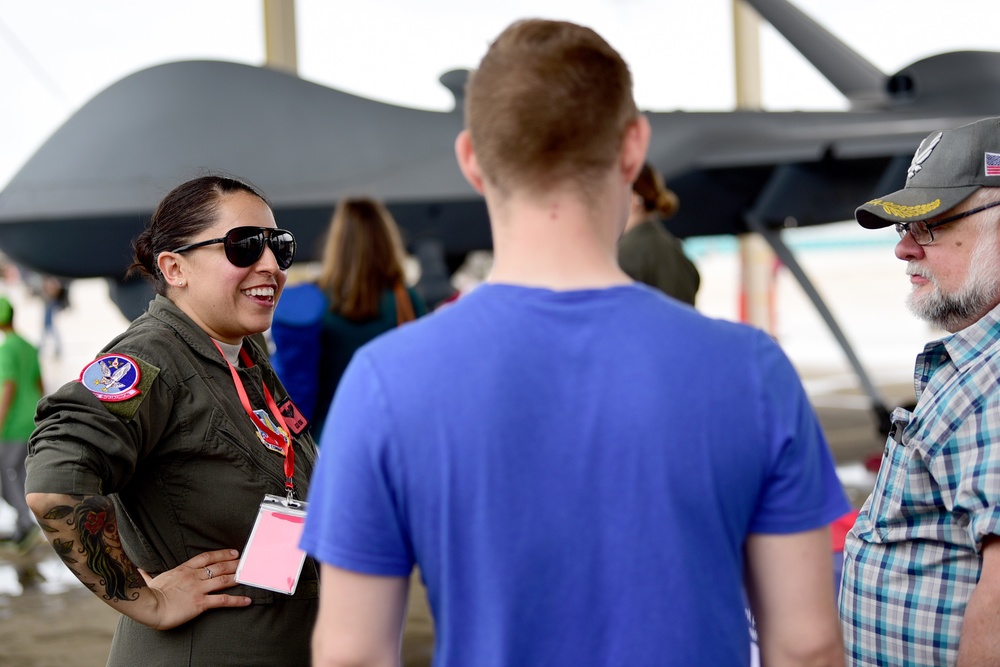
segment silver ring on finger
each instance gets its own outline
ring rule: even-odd
[[[213,573],[209,567],[205,567],[205,570],[207,574],[207,577],[209,580],[213,578],[214,574]]]

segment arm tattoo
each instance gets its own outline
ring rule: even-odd
[[[87,587],[108,601],[133,601],[139,596],[138,589],[146,586],[138,570],[125,553],[121,545],[113,503],[107,496],[92,496],[83,498],[76,506],[61,505],[53,507],[45,514],[44,519],[51,523],[44,526],[47,532],[66,532],[79,540],[58,538],[52,540],[53,547],[62,560]],[[97,583],[87,583],[87,568],[97,576]],[[85,562],[86,568],[79,567],[81,556]],[[104,588],[104,593],[97,591],[97,584]]]

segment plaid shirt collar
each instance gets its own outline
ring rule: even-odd
[[[914,389],[918,399],[934,371],[943,364],[949,362],[953,363],[960,373],[968,371],[974,364],[982,363],[991,347],[1000,345],[1000,305],[998,305],[973,324],[959,331],[941,338],[928,342],[921,353],[917,357],[915,366]]]

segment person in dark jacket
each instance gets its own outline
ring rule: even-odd
[[[685,254],[681,241],[666,229],[663,221],[674,215],[679,207],[679,201],[675,193],[666,187],[658,171],[646,162],[633,185],[633,198],[624,234],[619,242],[618,251],[619,265],[631,278],[656,288],[668,295],[693,306],[700,283],[700,275],[696,266]]]

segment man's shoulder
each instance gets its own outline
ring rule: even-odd
[[[376,359],[397,359],[405,355],[454,358],[457,352],[470,348],[482,349],[487,344],[504,345],[511,334],[541,327],[549,334],[535,337],[538,342],[554,338],[562,340],[578,335],[596,335],[599,330],[606,330],[607,349],[617,344],[643,347],[652,351],[671,347],[689,349],[692,354],[712,353],[713,358],[728,359],[733,364],[740,364],[771,348],[780,349],[764,332],[743,323],[708,317],[690,306],[669,298],[641,282],[617,287],[564,293],[506,286],[481,287],[440,310],[381,335],[363,347],[364,354]]]
[[[37,348],[15,331],[11,331],[4,335],[0,341],[0,360],[7,360],[20,359],[32,355],[37,356]]]

